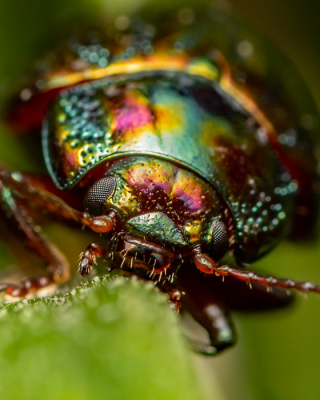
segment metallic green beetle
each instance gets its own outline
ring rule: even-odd
[[[79,268],[83,277],[89,274],[97,256],[113,261],[110,268],[121,268],[144,279],[155,281],[161,290],[167,292],[176,309],[187,310],[209,333],[208,343],[196,343],[197,350],[212,355],[233,343],[236,335],[227,308],[255,309],[274,308],[287,304],[291,300],[281,288],[320,292],[320,287],[308,282],[300,283],[263,276],[241,269],[266,254],[284,237],[304,239],[313,235],[318,215],[319,179],[313,146],[316,133],[313,128],[317,114],[312,101],[293,69],[273,48],[265,45],[261,37],[214,8],[198,11],[187,8],[166,15],[127,17],[94,34],[74,36],[41,67],[41,76],[22,91],[8,118],[16,127],[28,131],[42,128],[42,147],[49,175],[56,186],[25,174],[1,170],[2,200],[26,235],[32,230],[31,246],[47,261],[52,280],[65,281],[69,275],[67,262],[54,246],[46,241],[19,210],[22,202],[26,210],[37,207],[67,220],[79,222],[102,234],[106,244],[93,243],[82,253]],[[1,289],[11,295],[20,296],[49,282],[33,279],[19,286],[3,285]],[[233,258],[238,268],[217,264],[227,254]],[[251,292],[236,281],[242,279],[254,287]],[[229,275],[223,290],[217,279]],[[265,292],[265,287],[276,286],[274,293]]]

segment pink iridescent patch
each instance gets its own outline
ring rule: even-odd
[[[127,132],[133,130],[140,129],[153,122],[153,118],[152,114],[150,110],[146,104],[139,104],[137,99],[133,97],[129,97],[124,100],[123,106],[119,109],[115,111],[115,117],[114,122],[115,126],[115,130],[119,132]]]
[[[183,201],[184,205],[188,208],[191,213],[194,213],[202,210],[203,208],[203,202],[201,198],[202,193],[203,193],[201,189],[195,187],[193,191],[193,194],[191,195],[181,188],[180,189],[179,187],[175,189],[175,197],[180,200]]]

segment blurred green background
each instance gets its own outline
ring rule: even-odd
[[[294,307],[289,310],[272,314],[236,315],[235,320],[239,335],[239,345],[219,356],[211,359],[189,354],[184,345],[173,318],[164,301],[158,306],[156,294],[151,294],[142,286],[125,283],[126,288],[113,289],[105,283],[108,289],[96,293],[97,304],[108,305],[115,301],[117,310],[127,323],[132,322],[132,310],[121,306],[121,293],[125,293],[126,299],[134,305],[133,310],[143,307],[138,316],[133,339],[139,350],[135,352],[134,346],[125,344],[129,341],[125,327],[103,328],[93,319],[83,325],[89,335],[98,330],[96,341],[85,347],[79,338],[72,343],[73,328],[60,329],[65,318],[86,318],[90,311],[90,294],[66,311],[57,307],[47,316],[37,304],[34,314],[14,309],[5,310],[0,321],[0,398],[39,398],[32,395],[32,382],[41,389],[52,395],[45,398],[61,399],[89,398],[132,399],[190,399],[261,400],[268,399],[295,400],[320,398],[320,298],[312,294],[307,300],[299,298]],[[98,13],[116,15],[129,12],[145,3],[141,0],[120,0],[116,3],[105,0],[56,0],[52,1],[30,0],[17,0],[13,2],[2,0],[0,4],[0,89],[4,93],[42,51],[46,39],[51,42],[58,31],[64,27],[68,20],[94,16]],[[228,4],[238,14],[246,18],[270,36],[294,62],[310,88],[320,109],[320,43],[319,26],[320,4],[317,0],[230,0]],[[320,245],[314,244],[299,246],[284,242],[274,252],[259,263],[259,268],[279,276],[320,282]],[[18,168],[37,169],[32,156],[12,136],[4,126],[0,126],[0,158]],[[79,245],[85,246],[88,242],[75,230],[65,230],[63,237],[58,227],[53,226],[47,231],[63,250],[68,250],[70,259],[77,260]],[[148,332],[151,347],[144,353],[138,336]],[[38,348],[34,343],[34,327],[41,325]],[[3,248],[0,258],[1,267],[7,263],[7,257]],[[30,382],[15,386],[14,382],[24,376]],[[155,312],[161,319],[155,320],[145,317]],[[70,385],[65,387],[60,376],[64,374]],[[124,343],[116,342],[117,333],[123,335]],[[42,384],[46,377],[53,380],[49,385]],[[170,8],[171,1],[165,0],[162,6]],[[52,365],[44,355],[47,352],[52,358]],[[99,361],[94,357],[104,348]],[[59,358],[56,352],[65,352],[65,357]],[[103,344],[104,335],[112,343]],[[18,319],[17,312],[28,315]],[[58,344],[66,339],[69,346]],[[117,346],[124,346],[123,351],[117,352]],[[47,318],[47,331],[42,329]],[[72,237],[72,241],[66,241],[65,236]],[[226,7],[225,1],[216,0]],[[117,299],[112,301],[114,294],[115,289]],[[111,358],[107,363],[107,353]],[[154,371],[160,371],[155,377]]]

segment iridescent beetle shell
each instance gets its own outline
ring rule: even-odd
[[[153,156],[170,160],[192,170],[207,180],[218,190],[229,206],[237,223],[236,251],[240,263],[254,261],[273,246],[288,229],[288,219],[282,210],[291,210],[298,184],[288,177],[288,171],[283,167],[266,138],[267,134],[260,125],[254,122],[240,104],[234,104],[210,82],[203,78],[182,73],[164,72],[126,78],[112,78],[110,82],[103,80],[96,85],[91,83],[76,87],[62,93],[58,103],[52,109],[43,133],[44,149],[49,167],[56,182],[62,188],[69,187],[98,164],[119,157],[137,154]],[[85,112],[90,115],[90,111],[85,111],[78,106],[85,97],[84,106],[95,104],[94,113],[103,114],[99,119],[89,116],[85,125],[78,127]]]
[[[285,66],[274,68],[276,52],[261,44],[261,39],[244,28],[230,28],[224,15],[220,21],[220,14],[213,9],[208,16],[191,13],[192,19],[185,21],[175,16],[160,25],[155,21],[133,18],[126,29],[120,31],[116,28],[86,38],[86,42],[73,38],[34,86],[22,92],[23,104],[15,113],[20,115],[42,99],[57,95],[57,90],[72,85],[76,86],[62,91],[50,108],[43,129],[43,148],[48,169],[53,180],[60,189],[70,189],[99,164],[122,156],[142,154],[169,160],[190,169],[213,185],[230,207],[236,226],[235,253],[239,264],[253,262],[268,251],[295,226],[294,219],[304,223],[303,235],[308,236],[313,229],[318,200],[316,166],[312,141],[312,120],[316,115],[313,109],[306,110],[290,100],[300,88],[291,88],[290,97],[284,93],[286,84],[281,79],[283,74],[290,75]],[[27,123],[35,125],[41,121],[36,119]],[[285,81],[290,83],[295,81],[289,76]]]
[[[272,249],[283,237],[290,236],[295,239],[308,238],[313,234],[318,216],[319,194],[319,179],[314,145],[316,136],[317,112],[312,101],[292,66],[259,36],[240,24],[234,24],[227,15],[213,8],[199,12],[185,8],[165,16],[125,18],[125,24],[111,24],[108,29],[81,37],[73,37],[43,65],[41,75],[35,84],[21,92],[19,103],[9,117],[24,130],[39,127],[43,119],[42,140],[45,161],[51,177],[59,189],[68,190],[77,185],[84,186],[101,166],[116,160],[141,156],[150,167],[158,160],[163,175],[170,164],[191,172],[190,181],[200,178],[212,187],[217,204],[221,201],[228,205],[224,220],[231,219],[229,233],[229,248],[240,266],[253,262]],[[187,233],[170,226],[170,221],[155,222],[160,215],[148,215],[150,231],[146,235],[155,241],[163,233],[151,231],[164,224],[172,234],[170,240],[177,244],[186,245]],[[130,210],[130,221],[126,223],[128,230],[135,229],[141,222],[138,210]],[[190,201],[201,203],[201,198],[192,192]],[[205,224],[200,223],[200,231],[204,234]],[[212,218],[220,216],[217,208]],[[201,184],[193,183],[193,190]]]

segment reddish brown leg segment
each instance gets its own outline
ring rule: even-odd
[[[39,276],[41,277],[29,278],[24,279],[20,285],[10,284],[0,284],[0,292],[4,292],[10,296],[19,298],[27,295],[31,292],[36,292],[43,288],[48,286],[54,282],[52,278],[48,276]]]
[[[272,276],[265,275],[261,275],[248,271],[237,270],[226,265],[216,268],[215,274],[219,276],[226,276],[230,275],[240,280],[242,280],[250,284],[252,282],[256,282],[269,288],[274,286],[283,289],[294,289],[303,293],[313,292],[320,293],[320,286],[307,281],[303,282],[297,282],[293,280],[289,279],[279,279]]]
[[[294,289],[304,293],[315,292],[320,294],[320,285],[317,285],[310,282],[296,282],[290,279],[279,279],[272,276],[257,274],[251,271],[241,270],[233,268],[227,265],[219,266],[208,256],[200,252],[196,252],[193,259],[198,269],[207,274],[214,274],[217,276],[232,276],[249,284],[255,282],[267,287],[267,289],[274,286],[283,289]]]
[[[106,216],[91,217],[89,214],[81,212],[71,207],[58,197],[47,191],[40,186],[37,186],[34,180],[32,181],[29,176],[25,176],[19,172],[11,172],[7,170],[0,170],[0,180],[11,192],[12,197],[18,197],[27,202],[30,206],[35,207],[61,218],[78,222],[88,227],[94,231],[100,233],[108,232],[113,229],[115,222],[115,213],[110,213],[110,215]]]
[[[235,344],[237,335],[228,309],[224,302],[223,297],[216,293],[207,283],[207,279],[200,274],[193,266],[186,265],[185,269],[181,268],[177,276],[177,283],[186,293],[182,300],[182,316],[185,310],[208,332],[208,338],[202,338],[202,340],[192,341],[192,345],[196,351],[206,355],[213,355]]]
[[[194,262],[197,268],[202,272],[206,274],[214,274],[217,267],[217,265],[210,257],[205,254],[197,252],[194,256]]]
[[[166,291],[169,296],[169,301],[172,307],[175,311],[177,314],[179,311],[181,306],[181,302],[182,298],[185,293],[182,291],[176,288],[171,286],[166,288],[167,289]]]
[[[44,236],[39,227],[34,225],[27,210],[36,209],[44,213],[49,213],[54,216],[81,223],[96,232],[102,233],[110,231],[114,227],[115,221],[115,213],[111,213],[107,216],[92,217],[71,207],[58,197],[45,190],[37,179],[24,175],[19,172],[14,172],[4,169],[0,169],[0,186],[2,197],[2,208],[13,217],[24,235],[24,239],[28,247],[44,260],[48,266],[49,277],[42,277],[26,280],[20,285],[4,284],[0,286],[0,291],[4,291],[10,295],[20,297],[48,285],[53,281],[58,282],[64,282],[68,280],[70,276],[69,264],[63,254]],[[91,265],[88,261],[87,268]]]
[[[88,276],[92,269],[94,263],[95,265],[96,263],[96,259],[97,257],[101,257],[106,255],[106,251],[102,245],[98,243],[92,243],[92,244],[88,246],[85,250],[80,256],[79,270],[80,274],[84,277]]]
[[[38,226],[35,226],[27,212],[24,208],[18,206],[10,190],[6,186],[1,186],[1,205],[10,216],[10,220],[14,220],[15,224],[23,235],[24,241],[28,248],[36,253],[40,258],[44,260],[47,265],[48,275],[32,278],[27,278],[23,280],[21,284],[17,285],[8,283],[0,284],[0,291],[5,293],[13,297],[22,297],[27,295],[31,292],[35,292],[45,287],[50,285],[54,282],[64,282],[68,280],[70,275],[69,265],[63,254],[57,249],[55,245],[48,241]]]
[[[5,187],[2,187],[2,204],[6,206],[7,211],[11,213],[25,237],[26,245],[37,254],[40,258],[44,260],[48,266],[48,271],[56,282],[64,282],[68,280],[70,276],[69,265],[64,255],[58,250],[56,246],[47,239],[41,231],[39,227],[34,225],[26,210],[18,206],[9,189]]]

